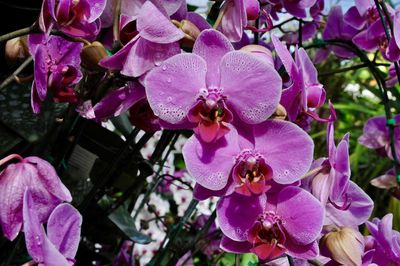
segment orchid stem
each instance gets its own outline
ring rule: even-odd
[[[16,81],[18,75],[33,61],[33,58],[31,57],[29,57],[7,78],[0,84],[0,90],[2,90],[3,89],[14,81]]]
[[[299,19],[299,28],[298,39],[298,43],[299,47],[301,47],[303,46],[302,43],[303,45],[302,40],[303,42],[302,37],[303,39],[302,32],[303,20],[301,19]]]
[[[6,157],[0,160],[0,166],[1,166],[9,161],[13,160],[14,159],[18,159],[19,161],[23,161],[23,159],[20,155],[16,154],[12,154],[10,155],[9,155]]]
[[[121,0],[115,0],[115,8],[113,16],[113,46],[113,50],[117,50],[115,48],[120,46],[121,45],[120,40],[120,25],[121,7]]]
[[[198,201],[194,199],[192,199],[187,209],[186,210],[184,215],[177,225],[166,235],[169,239],[168,243],[163,247],[161,251],[154,256],[153,259],[148,265],[169,265],[168,262],[166,264],[162,264],[163,259],[167,253],[170,249],[170,246],[174,244],[175,238],[178,236],[182,229],[184,225],[191,216],[196,209],[196,207],[198,203]]]
[[[225,13],[225,4],[220,10],[219,14],[213,26],[213,29],[217,29],[221,22]]]
[[[14,38],[26,35],[31,33],[36,32],[36,28],[35,25],[32,25],[32,26],[20,29],[6,34],[0,36],[0,43],[3,42],[7,41]]]
[[[390,143],[391,151],[394,162],[394,166],[396,177],[400,176],[399,175],[399,164],[396,151],[396,146],[394,140],[394,131],[395,123],[389,123],[392,119],[392,115],[390,109],[386,86],[384,82],[378,82],[378,86],[381,83],[382,96],[385,107],[386,118],[388,122],[387,126],[389,130]],[[387,8],[384,1],[381,1],[381,5],[378,0],[374,0],[377,9],[381,20],[382,25],[384,28],[388,44],[391,38],[387,25],[387,21],[386,23],[385,18],[388,20],[390,31],[393,36],[393,24],[391,21],[390,15],[388,13]],[[396,74],[400,83],[400,77],[399,68],[396,61],[395,62]],[[383,7],[384,11],[386,11],[384,16],[381,6]],[[399,184],[400,180],[397,178]]]

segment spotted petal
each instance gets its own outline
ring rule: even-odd
[[[227,104],[230,110],[235,112],[243,122],[250,124],[256,124],[264,121],[273,114],[280,100],[282,81],[278,73],[267,63],[260,60],[250,53],[238,51],[232,51],[225,55],[222,60],[220,65],[221,77],[221,81],[220,86],[223,90],[223,94],[227,97]]]
[[[155,114],[164,120],[172,124],[178,124],[184,120],[189,110],[195,103],[200,89],[205,88],[205,77],[207,69],[205,61],[200,57],[194,54],[180,54],[170,58],[164,62],[158,67],[149,72],[145,81],[146,94],[150,105]]]

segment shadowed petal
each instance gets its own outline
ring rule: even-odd
[[[249,253],[251,248],[252,248],[252,244],[247,241],[243,241],[239,242],[240,241],[235,241],[226,236],[222,236],[220,247],[222,249],[227,252],[239,254],[245,253]]]
[[[233,240],[238,241],[247,241],[247,237],[248,231],[253,225],[259,215],[263,213],[263,208],[266,201],[265,193],[259,196],[244,196],[237,193],[233,193],[232,195],[225,197],[221,198],[217,205],[217,219],[223,233],[228,237]]]
[[[225,135],[225,137],[220,139],[212,144],[202,143],[196,136],[192,136],[185,144],[183,148],[183,155],[186,165],[188,171],[200,185],[210,190],[220,190],[225,188],[229,180],[231,171],[235,163],[235,157],[240,151],[237,138],[238,138],[236,131],[232,128],[229,133]]]

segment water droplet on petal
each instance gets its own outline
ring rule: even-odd
[[[163,65],[162,67],[162,71],[163,69],[164,71],[167,69],[166,65]]]
[[[172,81],[171,78],[168,78],[167,81],[169,83],[173,82]]]

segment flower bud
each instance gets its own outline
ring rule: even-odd
[[[325,255],[331,258],[336,262],[342,265],[353,266],[357,266],[361,265],[362,261],[362,257],[364,248],[364,241],[362,236],[359,232],[347,227],[341,227],[324,235],[320,241],[321,252]]]
[[[24,37],[19,37],[8,40],[5,47],[5,53],[6,59],[10,62],[22,61],[23,60],[29,56],[29,50],[27,44],[27,40],[26,36],[22,36]]]
[[[280,104],[279,103],[275,111],[271,117],[272,119],[285,120],[286,116],[287,116],[287,112],[285,108]]]
[[[248,20],[255,20],[258,18],[260,11],[260,4],[258,0],[245,0],[245,5],[247,17]]]
[[[99,42],[96,41],[91,44],[85,46],[81,51],[81,57],[82,65],[86,68],[95,70],[96,69],[100,69],[100,67],[98,64],[100,60],[106,57],[107,57],[107,53],[103,45]]]
[[[265,47],[260,45],[256,45],[250,44],[252,45],[246,45],[239,50],[249,52],[256,56],[273,67],[274,67],[274,62],[271,51]]]
[[[185,35],[185,36],[181,41],[181,42],[183,46],[192,47],[195,41],[200,33],[200,31],[197,26],[190,21],[188,20],[182,20],[181,22],[174,20],[172,20],[173,24],[183,31]]]

